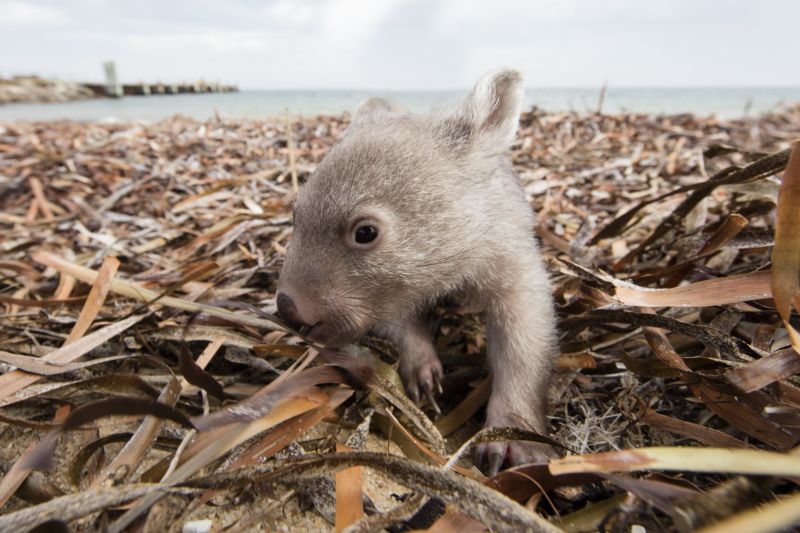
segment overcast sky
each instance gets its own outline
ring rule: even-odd
[[[616,87],[683,86],[800,86],[800,0],[210,0],[178,1],[160,0],[51,0],[0,0],[0,76],[28,73],[78,80],[101,80],[103,60],[115,59],[122,82],[193,81],[201,78],[239,84],[246,89],[341,88],[372,89],[452,89],[468,87],[480,73],[495,66],[512,65],[524,70],[531,87],[598,87],[605,81]]]

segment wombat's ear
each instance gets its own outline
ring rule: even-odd
[[[370,97],[363,101],[356,110],[351,120],[350,127],[356,127],[375,122],[385,119],[387,115],[394,114],[399,111],[395,106],[385,99],[378,97]]]
[[[505,150],[514,139],[521,110],[524,93],[524,79],[522,73],[514,69],[500,69],[484,75],[475,85],[474,89],[463,104],[457,116],[448,118],[449,125],[443,130],[451,135],[459,136],[463,139],[453,139],[458,146],[468,139],[494,149]]]

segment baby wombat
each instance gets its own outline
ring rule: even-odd
[[[350,343],[371,330],[394,341],[400,349],[400,373],[409,395],[417,402],[423,394],[432,401],[434,392],[441,393],[442,367],[434,348],[428,313],[442,297],[457,296],[486,313],[487,348],[493,382],[485,423],[486,427],[516,426],[546,434],[545,404],[556,339],[555,322],[548,277],[531,233],[535,219],[507,153],[515,135],[524,91],[523,76],[516,70],[499,70],[480,79],[467,99],[457,108],[427,117],[398,112],[382,99],[371,98],[359,107],[344,138],[328,153],[298,195],[294,208],[294,233],[279,280],[277,299],[279,313],[288,323],[306,331],[310,339],[335,347]],[[504,462],[511,465],[543,459],[552,451],[546,446],[516,441],[481,445],[477,452],[479,464],[487,463],[490,474],[496,473]]]

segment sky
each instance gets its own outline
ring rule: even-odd
[[[522,69],[531,87],[654,87],[800,86],[800,0],[227,0],[172,1],[168,0],[0,0],[0,75],[33,74],[76,81],[102,81],[102,62],[114,59],[121,82],[191,82],[201,79],[239,84],[242,89],[327,89],[438,90],[467,88],[482,72],[503,65]]]

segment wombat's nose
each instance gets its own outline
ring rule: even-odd
[[[302,327],[307,326],[302,319],[294,302],[286,293],[278,292],[277,297],[277,302],[278,314],[291,328],[299,331]]]

